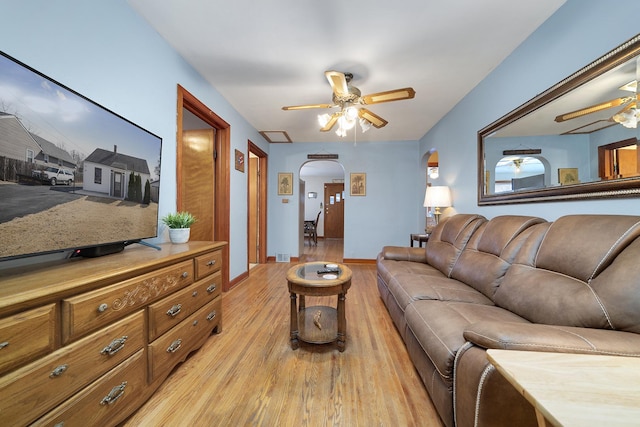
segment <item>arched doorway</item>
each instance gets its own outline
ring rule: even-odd
[[[549,168],[545,166],[546,159],[530,156],[505,156],[498,161],[494,169],[495,183],[494,192],[498,193],[528,189],[541,188],[549,185]]]
[[[303,164],[300,169],[299,176],[303,182],[304,194],[299,195],[303,200],[300,216],[300,231],[301,235],[300,256],[301,261],[309,261],[319,259],[325,255],[330,256],[332,261],[341,261],[343,257],[344,213],[346,202],[344,198],[344,186],[345,174],[343,166],[339,162],[324,160],[313,160]],[[304,239],[303,220],[314,220],[318,218],[317,230],[318,242],[317,246]]]

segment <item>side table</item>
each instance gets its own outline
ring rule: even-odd
[[[344,265],[321,261],[301,264],[291,267],[287,273],[287,279],[291,302],[290,325],[291,348],[295,350],[299,347],[299,340],[315,344],[322,344],[337,341],[338,350],[342,352],[345,348],[346,334],[346,327],[345,304],[346,294],[351,285],[351,270]],[[331,296],[337,295],[337,308],[322,306],[306,307],[305,296]],[[324,274],[317,273],[323,270],[332,270],[332,272]],[[297,303],[298,295],[300,301]]]
[[[414,241],[418,242],[418,247],[423,247],[423,243],[427,242],[429,238],[429,234],[424,234],[417,233],[413,234],[410,234],[410,246],[413,247],[413,245]]]

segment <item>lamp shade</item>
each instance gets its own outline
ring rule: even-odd
[[[452,206],[451,199],[451,194],[450,190],[448,186],[431,186],[427,187],[423,206],[428,207],[440,207],[438,208],[448,207]]]

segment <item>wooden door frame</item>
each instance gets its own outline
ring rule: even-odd
[[[268,155],[256,145],[248,139],[248,153],[252,153],[258,157],[258,164],[259,175],[258,182],[259,204],[258,208],[259,212],[258,223],[259,233],[258,246],[259,244],[258,259],[258,263],[263,264],[267,263],[267,176],[267,165]],[[249,187],[250,183],[247,178],[247,206],[249,206]],[[247,231],[247,251],[249,250],[249,234]],[[249,229],[249,215],[247,215],[247,230]],[[248,160],[246,163],[249,164]]]
[[[214,235],[211,240],[229,242],[230,230],[230,125],[212,111],[204,104],[180,85],[177,85],[177,151],[176,163],[177,197],[176,203],[179,211],[183,202],[181,193],[182,175],[182,156],[183,108],[191,112],[216,130],[215,135],[215,188],[214,213]],[[229,247],[227,243],[222,250],[223,259],[222,270],[222,285],[223,291],[229,290]]]

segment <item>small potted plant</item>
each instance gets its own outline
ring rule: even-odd
[[[169,227],[169,235],[172,243],[185,243],[189,240],[190,234],[190,226],[197,220],[190,212],[178,212],[168,214],[162,218],[162,222]]]

